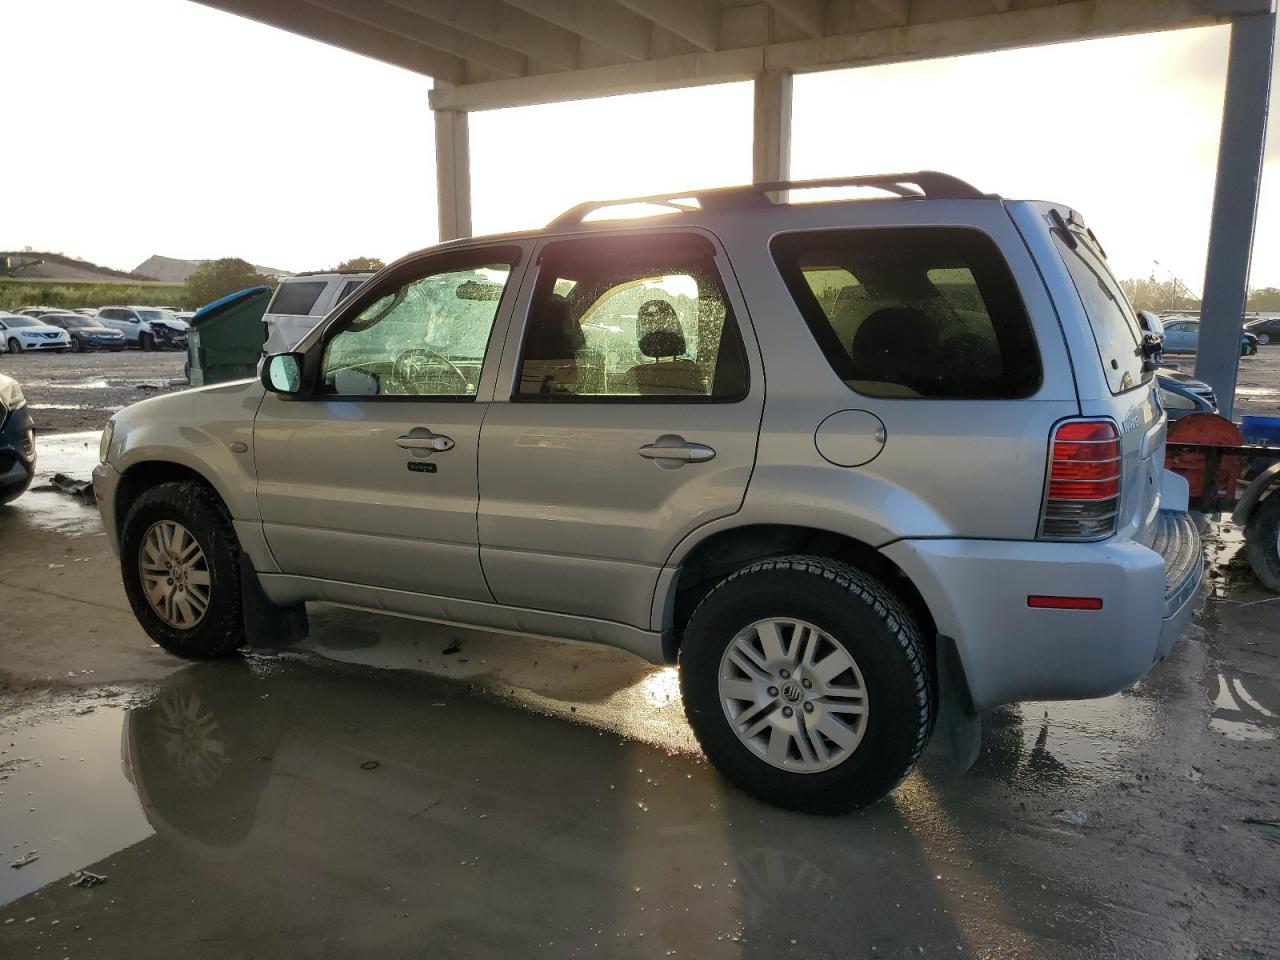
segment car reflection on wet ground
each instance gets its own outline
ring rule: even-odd
[[[153,648],[130,617],[96,514],[59,493],[36,493],[0,516],[0,641],[5,649],[0,742],[0,956],[388,957],[599,956],[634,957],[1277,957],[1280,797],[1275,741],[1280,735],[1277,609],[1237,557],[1238,531],[1216,528],[1207,539],[1215,567],[1197,629],[1134,690],[1098,702],[1021,704],[988,717],[978,764],[958,775],[932,754],[888,801],[846,818],[813,818],[771,809],[726,786],[700,757],[682,715],[675,673],[614,652],[504,637],[331,607],[314,607],[312,636],[296,651],[256,651],[236,661],[186,665]],[[83,474],[97,447],[89,436],[43,440],[41,470]],[[95,887],[72,885],[83,870],[107,879]]]

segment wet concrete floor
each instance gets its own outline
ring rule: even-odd
[[[886,803],[844,818],[811,818],[766,807],[724,784],[702,759],[682,718],[675,673],[612,651],[507,637],[330,607],[312,607],[312,635],[299,649],[189,665],[154,648],[130,615],[97,515],[61,493],[33,492],[0,513],[0,957],[920,957],[1280,957],[1280,611],[1241,563],[1237,530],[1213,528],[1208,545],[1215,568],[1196,630],[1134,690],[1098,702],[1025,704],[988,717],[977,766],[958,776],[933,754]],[[41,437],[41,471],[86,476],[96,456],[96,436]],[[97,886],[73,885],[82,870],[106,879]]]

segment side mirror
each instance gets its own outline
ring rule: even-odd
[[[298,394],[302,387],[302,365],[303,355],[299,353],[283,353],[268,356],[262,368],[262,381],[265,388],[278,394],[290,396]]]

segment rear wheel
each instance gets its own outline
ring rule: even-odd
[[[1246,524],[1246,554],[1251,566],[1259,580],[1270,590],[1280,593],[1280,489],[1276,489],[1255,508]]]
[[[127,596],[138,620],[157,645],[179,656],[202,659],[228,655],[245,642],[240,573],[240,549],[225,508],[214,492],[196,483],[174,482],[159,485],[143,493],[131,507],[125,520],[121,551],[121,570]]]
[[[878,801],[891,792],[912,769],[932,730],[935,704],[923,640],[911,616],[892,593],[874,578],[851,566],[821,557],[786,557],[757,562],[725,579],[705,597],[690,620],[681,655],[681,685],[687,717],[709,759],[727,778],[748,793],[778,806],[814,813],[841,813]]]
[[[20,341],[16,338],[10,338],[8,341],[8,348],[10,353],[18,354],[24,352]]]

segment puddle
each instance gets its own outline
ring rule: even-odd
[[[0,523],[11,517],[31,522],[43,529],[73,537],[102,532],[98,511],[61,492],[31,489],[10,504],[0,516]],[[37,467],[32,488],[49,484],[54,473],[63,473],[76,479],[90,480],[98,461],[100,431],[83,432],[37,436]]]
[[[1220,669],[1206,677],[1205,684],[1207,694],[1214,709],[1208,726],[1229,739],[1241,741],[1264,741],[1280,738],[1280,691],[1274,683],[1247,675],[1230,671],[1226,665],[1220,665]]]
[[[1232,740],[1252,742],[1273,740],[1280,736],[1277,731],[1262,728],[1248,722],[1228,720],[1218,717],[1214,717],[1209,720],[1209,728]]]
[[[514,706],[433,676],[265,658],[195,665],[170,676],[147,704],[35,728],[12,738],[41,763],[16,770],[0,807],[0,831],[11,837],[12,825],[54,788],[65,801],[18,834],[15,855],[34,845],[43,858],[7,877],[4,899],[50,882],[40,895],[0,910],[0,942],[63,957],[62,932],[81,924],[95,955],[122,955],[140,931],[155,931],[175,954],[231,936],[265,956],[294,955],[301,945],[343,943],[351,954],[399,955],[420,950],[423,930],[439,930],[458,955],[742,958],[746,956],[951,956],[1005,936],[1012,916],[1028,956],[1095,955],[1127,920],[1094,894],[1078,863],[1039,849],[1029,863],[1006,841],[1007,819],[993,816],[1008,788],[988,791],[968,777],[954,785],[917,776],[894,799],[844,818],[806,817],[767,807],[724,783],[702,760]],[[664,706],[674,694],[672,670],[659,670],[623,689],[649,706]],[[109,876],[108,885],[90,893],[67,888],[66,873],[85,868]],[[91,760],[94,776],[76,779],[61,774]],[[1090,920],[1064,924],[1063,914]]]
[[[91,713],[27,727],[8,720],[0,731],[0,903],[6,903],[87,866],[152,834],[133,787],[122,770],[120,731],[127,711],[118,707],[97,706]],[[35,850],[39,858],[16,870],[9,865]]]

